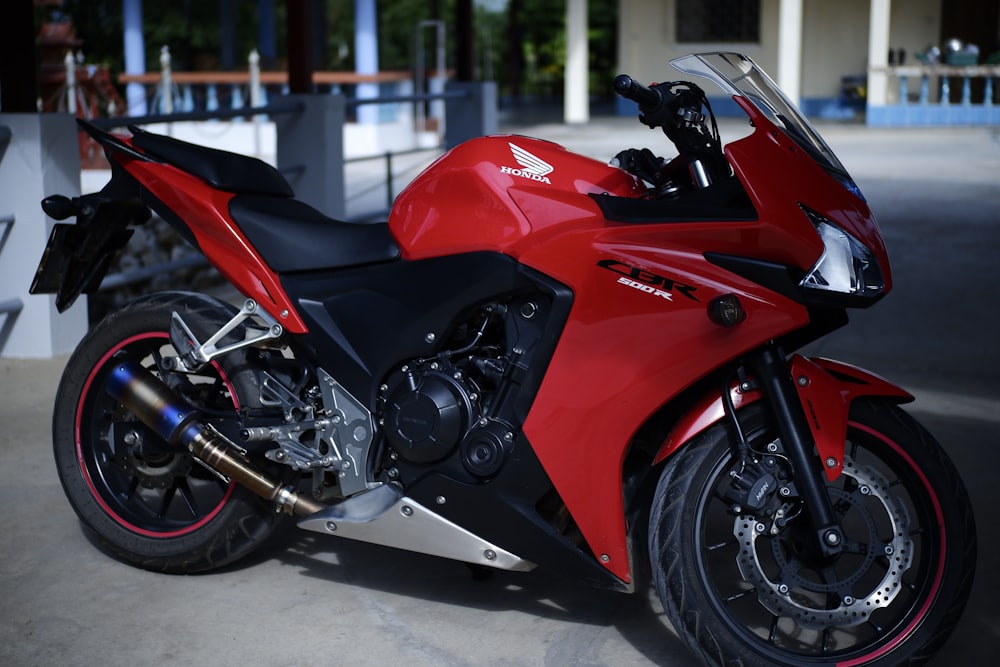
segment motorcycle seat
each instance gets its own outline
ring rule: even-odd
[[[303,202],[295,199],[254,194],[236,194],[229,203],[230,215],[267,264],[277,273],[297,272],[362,265],[393,260],[400,256],[400,251],[386,223],[351,223],[330,218]]]
[[[293,197],[294,191],[278,170],[265,162],[256,158],[193,144],[170,137],[149,132],[131,125],[132,145],[149,154],[200,178],[217,189],[239,193],[256,193],[284,197]]]

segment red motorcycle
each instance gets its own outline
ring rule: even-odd
[[[69,361],[55,399],[54,453],[65,493],[87,529],[109,553],[143,568],[168,572],[199,572],[231,563],[260,546],[287,514],[304,529],[513,571],[543,566],[601,587],[633,592],[649,573],[672,623],[705,665],[920,665],[943,643],[958,621],[973,583],[976,535],[970,503],[954,466],[934,439],[899,407],[911,394],[857,367],[792,352],[847,323],[846,309],[873,305],[892,288],[886,248],[864,197],[825,142],[755,63],[738,54],[718,53],[677,58],[674,68],[719,88],[749,117],[750,134],[723,146],[707,94],[690,80],[642,86],[623,74],[615,91],[638,104],[642,123],[662,129],[679,151],[668,163],[646,150],[625,150],[609,165],[521,135],[468,140],[441,157],[400,194],[386,224],[353,224],[330,219],[297,199],[280,173],[259,160],[184,143],[135,128],[127,139],[80,123],[105,149],[113,171],[103,191],[75,199],[52,196],[42,206],[53,219],[77,218],[54,229],[31,289],[55,294],[60,310],[98,286],[117,250],[153,210],[196,246],[245,299],[239,308],[201,293],[171,292],[146,295],[111,313],[87,334]]]

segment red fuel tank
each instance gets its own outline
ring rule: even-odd
[[[529,234],[543,227],[579,221],[581,212],[591,212],[599,218],[601,212],[587,194],[605,192],[619,196],[642,196],[646,191],[640,181],[625,171],[571,152],[558,144],[521,136],[492,136],[470,140],[449,151],[424,171],[398,196],[389,218],[389,225],[406,259],[418,259],[465,252],[486,251],[506,252]],[[563,215],[564,209],[574,209],[573,215]],[[522,204],[530,199],[530,207]]]

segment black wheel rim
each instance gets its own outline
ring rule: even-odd
[[[103,390],[110,369],[123,358],[133,359],[162,379],[166,377],[172,388],[197,407],[218,411],[238,409],[236,396],[222,368],[211,364],[198,374],[163,373],[162,359],[176,354],[164,332],[150,332],[128,338],[107,352],[93,368],[83,386],[75,416],[75,440],[78,463],[93,498],[116,524],[132,532],[148,537],[166,539],[184,536],[200,529],[218,515],[232,496],[235,485],[227,483],[193,459],[187,452],[175,451],[138,421]]]
[[[889,493],[901,503],[910,519],[906,531],[912,555],[888,606],[876,608],[850,627],[825,623],[817,614],[805,626],[788,615],[777,614],[763,604],[760,588],[744,580],[737,562],[742,538],[734,534],[734,519],[729,502],[723,499],[721,491],[728,482],[732,459],[728,451],[719,458],[698,495],[696,516],[698,572],[713,607],[730,630],[764,657],[776,663],[806,664],[835,662],[846,665],[867,663],[891,652],[915,631],[926,617],[944,578],[946,535],[940,504],[931,484],[907,451],[890,437],[864,424],[850,423],[846,454],[858,464],[878,469],[888,482]],[[812,566],[819,572],[840,569],[843,581],[833,587],[842,592],[845,585],[855,586],[855,597],[874,596],[870,589],[872,577],[851,576],[851,568],[891,572],[895,564],[892,555],[860,553],[875,548],[870,541],[871,521],[845,520],[846,537],[854,543],[852,561]],[[845,499],[859,494],[845,475],[830,486],[836,509],[846,516],[858,509]],[[757,547],[792,558],[787,547],[776,547],[768,536]],[[770,440],[759,433],[756,444],[763,445]]]

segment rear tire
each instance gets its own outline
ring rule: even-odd
[[[746,508],[731,512],[732,501],[724,498],[734,460],[726,429],[721,424],[703,433],[668,462],[661,476],[650,517],[650,557],[654,583],[670,621],[705,665],[750,666],[797,665],[920,665],[927,661],[953,631],[968,599],[975,569],[976,536],[971,506],[956,469],[936,441],[898,406],[884,401],[858,399],[851,408],[846,453],[853,467],[827,487],[845,531],[845,552],[833,561],[812,558],[797,537],[794,518],[774,533],[772,517],[756,516]],[[758,404],[740,414],[752,451],[763,452],[777,437]]]
[[[124,561],[151,570],[179,573],[193,573],[217,568],[242,558],[261,546],[278,526],[280,518],[267,503],[239,485],[224,482],[184,451],[174,451],[106,393],[104,387],[110,368],[123,358],[133,358],[204,412],[230,415],[259,400],[255,374],[247,370],[248,353],[231,353],[191,375],[164,370],[162,358],[177,354],[170,343],[169,326],[172,312],[178,311],[195,335],[204,340],[220,328],[236,312],[232,307],[203,295],[172,292],[141,297],[109,315],[85,337],[67,363],[56,396],[53,420],[53,442],[58,474],[67,497],[92,539],[102,548]],[[230,334],[242,338],[242,329]]]

